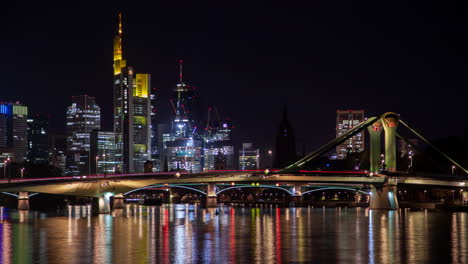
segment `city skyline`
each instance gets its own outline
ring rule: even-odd
[[[169,119],[171,108],[169,99],[172,88],[178,78],[177,61],[183,57],[188,69],[185,73],[200,93],[205,105],[216,103],[222,115],[233,119],[238,142],[255,142],[261,148],[273,148],[275,130],[281,119],[282,105],[287,103],[300,151],[305,144],[308,152],[335,137],[334,118],[336,109],[365,109],[368,117],[384,111],[394,111],[401,114],[402,118],[433,138],[460,134],[468,129],[464,123],[451,133],[442,128],[456,122],[456,113],[463,111],[463,99],[454,90],[465,83],[459,71],[464,67],[454,54],[465,55],[457,31],[461,29],[458,25],[442,20],[454,11],[453,20],[460,19],[456,11],[443,9],[438,13],[428,4],[418,13],[427,21],[414,23],[411,11],[417,11],[418,6],[409,6],[407,10],[400,10],[400,21],[391,20],[390,11],[381,11],[382,18],[377,18],[376,13],[357,11],[355,6],[343,6],[359,13],[357,18],[333,6],[323,5],[323,14],[319,14],[311,21],[305,22],[299,6],[285,9],[297,12],[297,16],[290,15],[272,6],[254,16],[261,6],[254,5],[246,10],[236,7],[231,12],[222,7],[218,16],[201,7],[147,4],[145,11],[130,5],[120,8],[125,17],[124,31],[128,32],[124,44],[128,61],[140,71],[152,74],[152,87],[157,89],[160,96],[157,107],[160,112],[159,123]],[[87,94],[96,98],[103,111],[103,129],[112,130],[112,102],[107,94],[112,90],[111,67],[112,55],[110,49],[117,19],[117,10],[88,9],[81,5],[74,10],[55,7],[48,13],[21,11],[15,6],[8,6],[7,27],[1,30],[6,41],[1,44],[4,50],[13,50],[5,58],[7,67],[1,69],[4,85],[16,89],[4,89],[3,99],[22,102],[29,107],[32,113],[52,113],[52,124],[56,131],[63,132],[67,99],[74,95]],[[44,93],[52,97],[56,104],[41,104],[31,98],[41,98]],[[360,21],[372,18],[382,31],[369,27],[361,27]],[[181,20],[169,23],[166,19],[176,10],[182,13]],[[431,96],[430,89],[445,90],[445,95]],[[241,20],[233,12],[242,10],[245,16]],[[340,18],[335,21],[324,16],[333,13]],[[442,29],[433,31],[428,20]],[[31,78],[20,78],[16,72],[27,74]],[[47,82],[47,76],[55,76],[55,82]],[[410,34],[418,25],[420,29],[414,36]],[[49,67],[36,67],[38,61]],[[187,16],[195,19],[192,24],[188,23]],[[250,45],[246,45],[241,39],[249,39]],[[247,111],[238,105],[250,105]],[[424,59],[431,50],[431,60]],[[412,45],[405,45],[407,39],[412,40]],[[264,129],[272,132],[263,137]],[[413,51],[418,48],[422,49],[409,55],[409,50]],[[446,36],[442,42],[437,34]],[[208,23],[210,18],[220,23]],[[405,29],[405,22],[412,25]],[[28,40],[27,50],[23,41]],[[82,22],[84,13],[88,19]],[[46,4],[38,10],[51,6]],[[381,94],[391,92],[388,97]],[[27,92],[32,96],[24,97]]]

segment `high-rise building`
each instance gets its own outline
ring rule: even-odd
[[[167,161],[169,171],[182,170],[193,172],[201,172],[203,169],[203,141],[199,131],[197,129],[195,116],[194,113],[194,89],[183,81],[182,66],[182,59],[180,62],[180,82],[175,86],[173,99],[171,99],[175,116],[172,122],[170,133],[163,135],[164,156]]]
[[[151,131],[151,160],[153,164],[153,170],[156,171],[161,171],[160,162],[160,155],[158,145],[158,131],[156,103],[157,103],[156,96],[157,98],[156,89],[157,88],[153,88],[152,87],[150,96],[151,104],[151,123],[150,127]]]
[[[72,96],[72,105],[67,108],[67,121],[66,125],[67,137],[67,162],[66,175],[83,175],[90,174],[91,170],[90,165],[91,161],[90,150],[90,134],[93,130],[101,128],[100,107],[95,103],[95,98],[85,95],[80,96]]]
[[[337,110],[336,123],[336,137],[339,137],[365,120],[364,114],[364,110]],[[360,132],[349,139],[336,147],[336,159],[345,159],[348,153],[361,152],[364,148],[364,132]]]
[[[151,123],[150,84],[150,74],[135,74],[132,67],[127,66],[126,62],[123,58],[122,49],[122,25],[121,14],[119,14],[119,23],[118,34],[114,39],[114,54],[113,58],[114,78],[114,130],[116,137],[117,151],[116,158],[122,161],[123,169],[124,172],[143,172],[144,168],[143,163],[151,158],[151,132],[150,127]]]
[[[274,162],[273,166],[280,169],[290,165],[295,162],[297,158],[295,137],[293,129],[289,120],[288,120],[286,107],[284,107],[283,114],[283,118],[280,124],[277,132],[275,149],[274,156]]]
[[[28,153],[27,157],[30,162],[37,164],[50,164],[49,149],[49,119],[47,116],[39,115],[35,115],[27,118],[28,140]]]
[[[8,148],[12,150],[14,154],[13,162],[19,163],[27,159],[27,122],[28,108],[18,102],[13,103],[0,103],[0,148]]]
[[[242,147],[239,151],[239,169],[242,170],[251,170],[258,169],[259,167],[259,149],[254,148],[252,143],[244,143],[243,142]]]
[[[231,129],[232,127],[228,120],[217,120],[213,122],[210,122],[210,116],[208,116],[207,126],[205,129],[203,137],[204,141],[204,170],[228,169],[234,169],[234,147],[232,141]],[[210,108],[208,113],[210,114],[211,108]]]
[[[116,159],[115,154],[116,156],[117,146],[115,141],[117,137],[113,131],[103,131],[95,130],[91,132],[91,174],[112,174],[116,172],[117,168],[121,168],[121,161]]]

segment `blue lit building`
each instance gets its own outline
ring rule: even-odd
[[[13,103],[0,103],[0,149],[9,150],[4,152],[13,154],[12,161],[18,163],[22,162],[27,159],[27,124],[28,108],[18,102]]]

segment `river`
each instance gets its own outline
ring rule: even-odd
[[[455,213],[428,211],[411,211],[403,209],[396,211],[378,211],[361,208],[280,208],[268,206],[257,208],[224,206],[217,209],[206,209],[186,204],[156,206],[129,206],[111,215],[91,215],[89,206],[70,206],[68,212],[58,214],[32,211],[18,211],[1,208],[0,229],[0,263],[264,263],[468,263],[467,213]]]

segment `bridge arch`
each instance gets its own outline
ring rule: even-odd
[[[324,187],[322,188],[321,188],[310,190],[303,192],[302,191],[302,195],[314,192],[329,190],[347,190],[355,192],[358,192],[362,194],[369,195],[369,193],[364,191],[351,188],[347,187]]]
[[[187,186],[181,185],[167,184],[169,185],[152,185],[139,188],[129,191],[123,194],[125,195],[141,190],[143,190],[153,188],[167,187],[172,188],[181,188],[190,190],[198,192],[206,196],[208,194],[198,189]]]
[[[293,195],[293,192],[285,188],[273,185],[254,185],[256,186],[248,185],[237,185],[239,186],[234,186],[225,188],[215,193],[218,195],[223,192],[229,190],[241,188],[268,188],[279,189],[284,191],[291,195]]]

